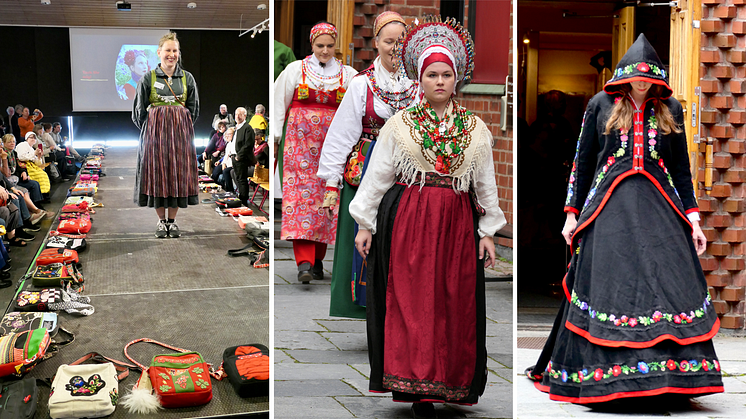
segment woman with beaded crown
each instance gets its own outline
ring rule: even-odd
[[[332,275],[332,292],[330,308],[330,316],[365,318],[365,263],[352,246],[357,228],[347,209],[354,196],[369,160],[365,159],[374,147],[380,129],[386,121],[398,111],[407,107],[414,99],[418,84],[408,79],[399,66],[394,67],[393,52],[396,41],[406,26],[404,19],[396,12],[386,11],[377,17],[374,23],[375,44],[379,54],[370,67],[353,78],[329,129],[322,152],[317,175],[326,181],[327,190],[324,205],[329,215],[339,205],[336,242]]]
[[[351,67],[345,66],[334,56],[337,31],[333,24],[322,22],[311,28],[310,37],[313,53],[304,59],[289,64],[275,81],[275,110],[273,115],[275,127],[285,126],[281,135],[275,130],[276,142],[280,142],[277,171],[281,174],[282,194],[282,211],[281,240],[292,240],[298,271],[298,280],[304,283],[323,278],[322,261],[328,244],[335,244],[337,209],[329,220],[323,208],[325,183],[315,175],[319,164],[319,158],[329,126],[350,82],[356,71]]]
[[[573,254],[563,285],[565,296],[555,324],[537,364],[526,371],[539,390],[549,393],[552,400],[583,404],[603,402],[623,398],[671,394],[694,396],[723,391],[720,369],[711,338],[717,333],[719,321],[711,301],[698,256],[706,250],[706,239],[699,225],[699,213],[690,172],[682,106],[672,95],[666,71],[654,49],[642,33],[619,62],[613,77],[589,102],[584,117],[565,202],[566,222],[562,233]]]
[[[161,38],[157,51],[160,61],[157,67],[144,75],[137,84],[137,94],[133,105],[132,120],[141,131],[137,165],[134,202],[141,206],[154,207],[159,219],[155,233],[157,238],[178,237],[182,234],[174,219],[179,209],[198,204],[197,166],[193,126],[199,114],[199,96],[194,76],[180,66],[180,45],[175,33],[170,32]]]
[[[419,100],[390,118],[381,130],[365,176],[348,210],[360,227],[355,242],[358,253],[367,258],[368,268],[366,297],[369,354],[371,369],[369,390],[376,392],[393,392],[394,401],[411,402],[415,417],[435,417],[433,402],[475,404],[486,386],[486,372],[484,268],[494,265],[493,234],[507,223],[498,204],[492,153],[492,134],[483,121],[458,104],[453,97],[457,81],[470,79],[473,67],[473,44],[467,31],[452,19],[442,22],[439,17],[427,16],[422,23],[409,26],[397,42],[395,53],[410,79],[420,81]]]

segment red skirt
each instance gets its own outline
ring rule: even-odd
[[[476,217],[468,194],[456,192],[450,187],[394,185],[383,200],[379,212],[379,229],[375,239],[374,268],[369,273],[368,312],[372,391],[392,391],[396,401],[444,401],[474,405],[484,388],[486,371],[484,290],[483,265],[478,265]]]

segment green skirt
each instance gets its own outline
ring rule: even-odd
[[[354,244],[354,221],[349,212],[349,206],[355,195],[356,190],[346,184],[340,195],[340,203],[334,254],[334,260],[332,273],[330,309],[330,316],[362,319],[366,319],[366,307],[357,305],[353,302],[352,277],[353,254],[356,250]]]

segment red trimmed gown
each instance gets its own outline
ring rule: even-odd
[[[649,99],[634,114],[634,127],[625,133],[616,130],[604,135],[605,124],[616,98],[602,91],[590,101],[585,115],[569,185],[565,211],[579,214],[577,228],[573,237],[573,256],[563,283],[566,299],[536,369],[531,374],[537,379],[549,353],[551,358],[535,386],[555,400],[582,404],[667,393],[702,395],[723,391],[720,367],[711,339],[717,332],[719,324],[691,235],[692,226],[686,214],[698,211],[690,174],[685,133],[660,133],[654,110],[655,99]],[[683,126],[682,108],[678,100],[664,99],[679,126]]]

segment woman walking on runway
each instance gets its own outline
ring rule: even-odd
[[[620,61],[612,78],[587,106],[568,187],[565,210],[567,218],[562,234],[572,249],[573,256],[563,283],[565,298],[551,334],[536,366],[526,371],[539,390],[549,393],[552,400],[584,404],[669,393],[695,396],[723,391],[720,369],[711,338],[718,332],[719,323],[698,258],[706,249],[706,239],[699,226],[699,214],[690,172],[682,106],[672,95],[667,73],[657,54],[644,35],[640,35]]]
[[[374,23],[374,38],[379,54],[371,66],[353,78],[329,129],[321,155],[317,176],[326,180],[326,187],[333,192],[339,191],[339,202],[335,199],[326,200],[324,205],[329,213],[338,206],[337,234],[332,275],[330,316],[365,318],[365,264],[353,247],[357,227],[347,208],[354,197],[370,159],[366,159],[373,149],[380,130],[384,123],[398,111],[407,107],[413,101],[419,84],[408,79],[400,67],[394,67],[393,52],[396,41],[406,26],[404,19],[396,12],[388,11],[378,16]]]
[[[334,55],[337,33],[336,27],[329,23],[324,22],[316,24],[311,30],[310,37],[313,54],[302,60],[290,63],[275,81],[275,111],[273,116],[275,127],[284,126],[278,170],[282,175],[282,222],[280,239],[291,240],[298,269],[298,280],[304,283],[323,278],[322,261],[328,244],[334,244],[336,233],[336,209],[331,219],[327,218],[323,205],[325,198],[325,182],[317,177],[320,156],[329,126],[350,82],[356,71],[351,67],[343,65]]]
[[[493,136],[484,122],[456,102],[454,95],[457,81],[470,79],[473,67],[473,46],[469,33],[452,19],[441,23],[439,17],[427,17],[420,24],[408,27],[397,43],[394,55],[403,65],[410,79],[419,81],[424,98],[390,118],[381,130],[364,178],[349,208],[350,213],[360,227],[355,242],[357,249],[368,260],[367,293],[367,317],[368,349],[371,368],[369,390],[375,392],[393,392],[394,401],[413,403],[412,410],[415,417],[435,417],[433,401],[474,405],[485,388],[487,367],[484,268],[494,265],[493,234],[507,223],[499,207],[492,154]]]
[[[179,237],[181,233],[175,221],[178,209],[198,204],[198,188],[196,151],[193,143],[194,133],[193,126],[199,114],[199,98],[194,76],[180,67],[180,45],[175,33],[168,33],[161,38],[157,52],[161,61],[157,68],[148,73],[139,81],[132,116],[133,122],[141,130],[134,200],[140,206],[154,207],[159,218],[155,233],[158,238]]]

